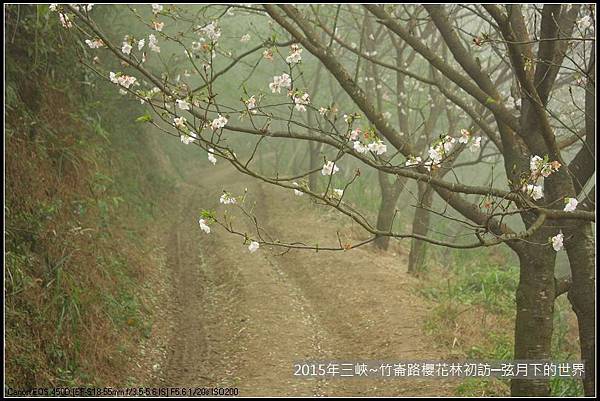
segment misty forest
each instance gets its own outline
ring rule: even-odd
[[[322,396],[595,396],[595,4],[295,4],[9,4],[4,7],[5,80],[4,99],[4,230],[5,395],[52,394],[58,388],[82,388],[127,391],[119,395]],[[469,362],[543,362],[545,375],[453,376],[454,366]],[[381,364],[379,375],[360,375],[360,363]],[[338,374],[350,364],[351,378]]]

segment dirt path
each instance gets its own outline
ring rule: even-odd
[[[178,387],[237,387],[241,396],[260,395],[451,395],[454,383],[435,380],[298,378],[293,376],[293,363],[310,360],[385,361],[440,359],[422,332],[424,310],[421,301],[410,290],[415,283],[405,272],[403,256],[379,253],[370,247],[341,253],[293,251],[281,255],[282,249],[263,247],[251,255],[240,239],[215,226],[209,236],[200,230],[197,221],[201,208],[223,210],[218,201],[223,189],[240,195],[248,185],[247,205],[257,201],[256,213],[262,226],[274,237],[284,240],[303,240],[308,243],[337,241],[332,217],[316,209],[308,200],[269,186],[253,183],[222,163],[207,175],[197,176],[180,185],[177,196],[180,203],[174,209],[180,211],[165,228],[167,264],[172,276],[171,310],[174,317],[170,332],[166,365],[160,371],[160,385]],[[252,233],[253,226],[233,212],[235,225]]]

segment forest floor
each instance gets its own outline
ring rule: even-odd
[[[337,245],[336,229],[340,218],[310,203],[308,196],[296,197],[292,192],[253,181],[222,162],[207,170],[193,172],[179,186],[162,224],[164,251],[163,269],[153,279],[160,294],[156,301],[157,313],[150,338],[144,346],[137,365],[139,381],[161,387],[237,387],[241,396],[399,395],[404,396],[450,396],[458,383],[452,380],[424,379],[306,378],[294,376],[293,363],[305,361],[380,361],[390,363],[414,360],[439,360],[446,357],[423,332],[423,322],[427,313],[428,303],[415,293],[416,279],[406,273],[407,260],[400,247],[383,253],[370,245],[350,251],[338,252],[293,250],[282,255],[284,249],[263,246],[255,253],[249,252],[241,237],[227,233],[223,228],[213,225],[209,236],[201,231],[197,222],[202,209],[223,210],[218,200],[224,189],[238,196],[248,187],[247,206],[255,201],[259,224],[273,237],[281,240]],[[253,233],[253,224],[234,211],[236,229]],[[345,221],[346,230],[340,233],[341,239],[358,238],[358,230]]]

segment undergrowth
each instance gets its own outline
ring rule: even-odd
[[[5,223],[5,352],[6,385],[13,388],[87,385],[91,386],[116,385],[127,375],[127,355],[138,340],[147,334],[152,320],[139,293],[145,270],[152,265],[148,257],[150,244],[143,240],[144,230],[160,212],[156,206],[160,198],[172,189],[170,181],[155,168],[156,162],[141,126],[134,124],[135,107],[114,97],[114,93],[79,64],[71,61],[76,59],[76,45],[63,37],[56,21],[48,19],[47,6],[12,5],[5,8],[6,34]]]
[[[509,256],[498,249],[473,252],[456,251],[444,252],[444,266],[453,266],[432,268],[422,282],[417,292],[434,303],[433,309],[426,323],[426,331],[436,339],[440,347],[450,351],[450,357],[459,359],[494,361],[508,361],[513,359],[515,308],[515,295],[519,279],[519,272],[517,264],[511,264]],[[554,316],[554,330],[552,342],[552,359],[556,362],[570,362],[578,360],[579,354],[575,317],[565,296],[557,298]],[[462,381],[456,388],[457,396],[510,396],[510,384],[509,380],[469,378]],[[556,396],[583,396],[581,380],[553,378],[551,382],[551,395]],[[441,262],[435,262],[435,254],[430,263],[441,267]]]

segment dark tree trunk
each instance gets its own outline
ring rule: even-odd
[[[580,224],[571,230],[565,230],[565,244],[571,268],[572,282],[568,294],[568,298],[577,316],[578,321],[581,352],[581,358],[585,365],[584,390],[586,396],[595,396],[595,286],[595,245],[591,224]]]
[[[520,275],[519,284],[516,295],[516,309],[514,359],[517,361],[521,360],[550,361],[553,326],[555,295],[555,286],[554,273],[556,253],[548,243],[548,238],[554,231],[554,224],[547,224],[540,229],[529,239],[530,243],[518,252],[520,264]],[[546,397],[550,395],[550,383],[548,379],[512,379],[511,384],[511,396],[542,396]]]
[[[316,142],[309,142],[309,169],[314,170],[321,166],[323,161],[320,157],[321,144]],[[318,192],[318,184],[319,172],[317,171],[309,174],[309,189],[314,192]]]
[[[402,177],[397,177],[394,183],[389,183],[388,174],[379,171],[378,174],[381,191],[381,200],[377,220],[377,229],[381,231],[390,231],[392,228],[394,218],[396,210],[396,204],[405,184],[406,178]],[[374,242],[376,246],[383,250],[387,250],[389,246],[390,236],[378,236]]]
[[[426,236],[428,232],[430,216],[430,212],[427,210],[431,207],[433,196],[433,190],[427,183],[419,182],[418,185],[418,192],[419,204],[415,211],[413,219],[412,233],[424,236]],[[423,269],[427,245],[424,241],[414,238],[411,241],[411,248],[409,258],[408,272],[413,275],[418,275]]]

